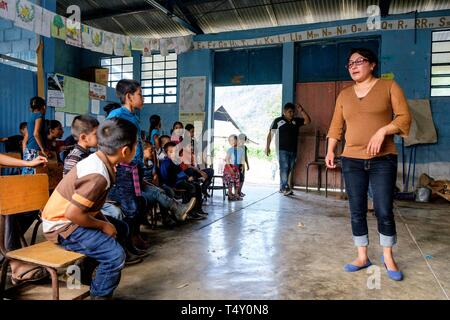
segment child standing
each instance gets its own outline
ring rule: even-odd
[[[243,152],[244,162],[240,164],[239,163],[240,175],[240,187],[238,193],[240,197],[244,197],[245,195],[242,191],[243,186],[245,178],[245,170],[249,170],[248,153],[248,149],[246,145],[244,144],[246,143],[248,139],[246,135],[242,133],[238,136],[238,148],[242,149],[241,151]]]
[[[231,135],[229,138],[229,142],[231,146],[228,150],[225,160],[226,162],[224,169],[224,182],[228,189],[228,201],[238,201],[243,200],[239,194],[240,188],[240,172],[239,165],[243,162],[241,161],[243,154],[243,149],[238,147],[238,137],[235,135]],[[233,191],[233,185],[234,187],[234,194]]]
[[[46,131],[45,124],[46,103],[44,99],[40,97],[33,97],[30,101],[30,106],[32,113],[29,120],[27,124],[27,133],[24,139],[23,143],[25,147],[23,156],[23,160],[30,161],[36,158],[41,154],[45,157],[47,157],[45,150]],[[35,174],[36,170],[30,167],[24,167],[22,170],[22,174]]]
[[[161,120],[160,116],[156,115],[152,115],[149,119],[150,124],[149,133],[149,137],[148,139],[152,145],[156,147],[156,149],[158,149],[162,146],[159,145],[159,141],[161,125]]]
[[[95,277],[92,281],[90,293],[93,299],[109,299],[119,283],[122,269],[125,262],[125,253],[122,247],[115,239],[117,232],[116,228],[101,214],[100,210],[104,204],[110,188],[115,181],[114,166],[120,163],[129,163],[135,155],[138,130],[134,125],[128,121],[121,119],[111,119],[104,122],[97,131],[99,151],[76,164],[56,187],[44,209],[42,215],[44,236],[49,240],[60,245],[65,249],[81,253],[99,262]]]

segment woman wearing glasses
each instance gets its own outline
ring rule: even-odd
[[[342,137],[344,126],[346,127],[345,138],[346,143],[342,156],[342,169],[349,198],[353,239],[358,252],[358,257],[351,263],[345,265],[344,270],[348,272],[354,272],[368,267],[372,264],[368,256],[368,246],[369,242],[367,222],[367,196],[369,185],[372,191],[380,241],[383,251],[382,261],[390,278],[399,282],[404,278],[393,257],[392,247],[396,244],[396,230],[393,209],[393,200],[395,184],[397,173],[397,153],[393,137],[395,133],[404,137],[408,136],[411,120],[408,105],[402,90],[395,81],[375,78],[373,72],[378,63],[376,55],[368,49],[359,48],[351,50],[346,67],[355,84],[343,90],[338,96],[333,117],[328,134],[329,141],[326,159],[326,166],[331,169],[336,168],[334,149]]]

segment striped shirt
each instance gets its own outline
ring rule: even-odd
[[[90,155],[89,151],[78,144],[76,144],[74,148],[67,156],[64,160],[64,170],[63,175],[65,176],[77,163],[86,158]]]
[[[46,238],[54,243],[58,243],[58,235],[67,238],[78,226],[64,216],[70,204],[77,206],[87,214],[94,216],[99,213],[106,200],[110,187],[114,183],[115,175],[111,164],[103,152],[98,151],[75,165],[61,181],[53,192],[42,213],[43,231]]]

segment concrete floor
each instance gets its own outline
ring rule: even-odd
[[[142,228],[143,232],[154,245],[149,256],[143,263],[125,268],[120,285],[115,294],[116,299],[443,299],[447,299],[450,292],[450,276],[448,269],[450,257],[450,206],[446,203],[420,204],[408,202],[396,203],[398,242],[396,252],[397,260],[406,277],[403,282],[395,282],[390,280],[380,262],[381,249],[378,244],[375,218],[369,215],[370,240],[370,258],[377,267],[370,269],[372,274],[362,271],[351,274],[343,272],[343,265],[353,260],[355,252],[352,242],[347,202],[315,193],[296,191],[293,197],[285,197],[271,188],[245,185],[247,195],[243,202],[223,202],[220,195],[216,194],[212,203],[204,208],[210,213],[208,220],[192,222],[172,230]],[[378,284],[378,288],[369,289],[368,284]]]

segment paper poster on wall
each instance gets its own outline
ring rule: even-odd
[[[77,115],[78,114],[74,114],[66,113],[65,116],[65,126],[67,127],[71,127],[73,120]]]
[[[90,28],[91,34],[91,41],[92,45],[91,50],[96,52],[100,52],[103,53],[104,49],[104,33],[102,30],[94,28]]]
[[[14,22],[15,26],[29,30],[34,32],[34,25],[36,18],[36,12],[34,4],[28,1],[24,0],[17,0],[15,6],[15,18]]]
[[[104,35],[103,52],[106,54],[112,55],[113,54],[114,40],[114,35],[113,33],[104,31]]]
[[[114,34],[114,54],[118,56],[131,56],[131,42],[130,37],[118,34]]]
[[[51,35],[54,39],[55,38],[63,40],[66,40],[66,18],[62,16],[55,14],[54,14],[51,25]]]
[[[143,56],[151,56],[151,52],[154,51],[159,51],[159,39],[145,39],[144,42]]]
[[[50,38],[51,36],[51,27],[54,14],[54,13],[48,10],[44,9],[43,8],[42,16],[41,35]]]
[[[55,120],[59,121],[64,127],[65,121],[65,116],[64,112],[55,112]]]
[[[91,35],[92,29],[91,27],[87,25],[81,24],[81,33],[82,43],[82,47],[86,49],[92,49],[93,44],[92,43]]]
[[[100,113],[100,101],[98,100],[91,100],[91,113],[97,115]]]
[[[107,91],[107,87],[103,85],[95,83],[89,83],[89,96],[93,99],[101,100],[105,100],[106,98]]]
[[[180,100],[179,107],[180,113],[197,113],[205,111],[205,104],[206,82],[206,77],[182,77],[180,81]]]
[[[64,107],[65,102],[64,99],[64,76],[56,74],[49,74],[47,78],[47,105],[50,106],[60,108]]]
[[[0,0],[0,18],[3,18],[9,20],[14,20],[15,18],[15,0]]]
[[[65,76],[64,81],[64,92],[65,106],[63,110],[65,112],[73,113],[78,114],[84,114],[88,113],[89,109],[89,82],[81,80],[67,76]]]
[[[42,27],[43,17],[43,8],[39,6],[35,5],[35,12],[36,16],[34,24],[34,32],[39,35],[43,35]]]
[[[81,25],[79,21],[72,20],[70,19],[66,19],[66,43],[70,45],[80,47],[82,46],[81,33]]]
[[[139,51],[143,51],[144,49],[144,39],[140,37],[131,37],[131,49],[134,50]]]

